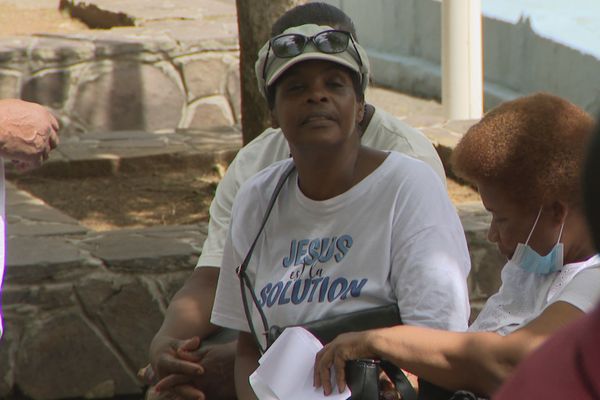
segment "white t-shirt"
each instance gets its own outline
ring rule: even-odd
[[[225,175],[217,188],[215,196],[210,207],[210,219],[208,229],[208,235],[204,243],[202,252],[196,267],[206,266],[220,267],[222,261],[224,244],[229,226],[232,205],[237,192],[242,183],[266,167],[277,161],[283,160],[290,157],[289,147],[285,138],[280,129],[268,129],[241,149],[227,170]],[[429,140],[419,131],[411,127],[384,111],[376,109],[368,126],[361,139],[361,143],[367,146],[381,150],[393,150],[424,161],[431,166],[445,183],[445,175],[442,163],[435,149]]]
[[[563,301],[571,304],[584,312],[590,312],[600,299],[600,256],[596,255],[585,261],[564,265],[559,271],[545,275],[531,273],[510,262],[506,264],[501,273],[502,285],[498,292],[489,298],[474,323],[469,327],[469,331],[479,331],[496,332],[502,335],[506,335],[523,326],[539,316],[549,305],[559,301]]]
[[[263,232],[258,241],[247,270],[270,327],[274,325],[285,326],[397,302],[404,323],[457,331],[465,331],[470,310],[466,280],[471,265],[461,223],[440,179],[422,162],[391,151],[385,161],[372,173],[345,193],[325,201],[315,201],[305,197],[298,187],[296,171],[288,178],[279,195]],[[284,160],[262,171],[243,185],[235,202],[215,299],[211,323],[241,331],[249,331],[241,299],[239,280],[235,270],[241,263],[257,233],[268,203],[281,174],[292,161]],[[252,319],[259,333],[264,329],[256,312]]]

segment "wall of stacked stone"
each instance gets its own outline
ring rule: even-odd
[[[136,378],[136,371],[147,362],[147,353],[150,341],[161,324],[168,301],[191,272],[205,239],[206,226],[180,226],[114,231],[101,233],[88,231],[74,220],[24,192],[11,190],[7,206],[15,211],[9,219],[8,257],[3,294],[3,308],[5,323],[5,335],[0,346],[0,398],[17,398],[21,395],[34,399],[97,398],[141,394],[143,388]]]
[[[198,128],[209,129],[216,126],[231,126],[240,120],[240,99],[237,38],[227,36],[199,39],[175,37],[164,33],[136,28],[121,28],[112,30],[66,35],[41,35],[0,39],[0,97],[19,97],[47,105],[57,112],[64,127],[62,131],[64,136],[79,135],[91,131],[143,130],[152,132],[171,130],[175,128]]]

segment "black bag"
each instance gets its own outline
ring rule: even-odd
[[[330,318],[317,320],[298,325],[304,328],[313,334],[323,344],[329,343],[339,335],[346,332],[355,332],[378,328],[389,327],[402,324],[399,309],[397,303],[335,316]],[[286,327],[281,327],[274,325],[269,328],[267,339],[268,347],[277,339]]]
[[[340,334],[345,332],[358,331],[386,327],[401,324],[400,313],[396,303],[371,309],[363,310],[326,319],[317,320],[299,325],[312,333],[324,344],[328,343]],[[396,389],[401,393],[404,400],[415,400],[417,397],[414,389],[402,371],[393,364],[376,360],[350,360],[346,366],[346,381],[352,393],[351,400],[379,400],[379,373],[383,369],[396,384]],[[246,272],[248,264],[259,237],[262,232],[277,197],[286,180],[294,169],[293,163],[284,173],[278,182],[270,201],[256,236],[241,265],[237,268],[237,273],[240,279],[241,292],[244,309],[249,326],[261,354],[267,350],[262,347],[252,321],[250,307],[247,300],[245,286],[249,289],[250,296],[258,311],[264,328],[267,341],[267,348],[276,340],[286,327],[272,326],[270,327],[255,295],[253,285]]]

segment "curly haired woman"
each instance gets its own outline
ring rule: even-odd
[[[488,237],[509,260],[502,271],[502,285],[498,293],[490,298],[466,334],[411,326],[402,326],[341,335],[318,354],[315,367],[315,386],[323,386],[326,394],[331,393],[330,368],[334,367],[339,387],[345,387],[343,365],[349,359],[376,357],[386,359],[426,380],[450,390],[466,389],[484,396],[490,396],[513,371],[516,365],[555,331],[591,310],[600,297],[600,261],[587,228],[580,187],[582,166],[586,153],[586,146],[594,124],[593,119],[581,109],[561,98],[542,93],[507,102],[492,110],[467,132],[453,153],[453,164],[455,172],[478,187],[484,206],[492,215]]]

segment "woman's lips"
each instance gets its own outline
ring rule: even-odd
[[[304,125],[312,123],[317,123],[324,122],[335,121],[335,119],[330,113],[320,112],[318,113],[314,113],[310,114],[304,118],[301,122],[301,125]]]

